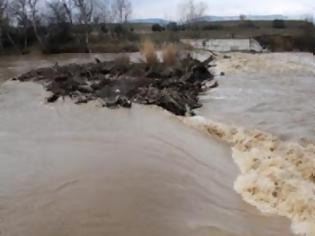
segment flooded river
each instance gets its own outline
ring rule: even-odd
[[[277,135],[286,140],[292,140],[311,139],[315,141],[315,107],[314,99],[315,93],[315,57],[309,53],[287,53],[255,54],[231,53],[231,59],[220,58],[216,69],[217,73],[221,72],[225,72],[226,76],[218,78],[221,86],[217,89],[213,90],[203,97],[204,106],[200,111],[201,115],[218,121],[248,128],[255,128],[264,130]]]
[[[203,119],[189,119],[186,123],[195,126],[229,143],[232,147],[232,156],[242,172],[234,184],[235,190],[240,193],[245,201],[256,207],[265,213],[286,216],[292,220],[292,228],[295,233],[302,235],[315,235],[315,132],[314,127],[315,106],[313,102],[315,91],[315,60],[312,54],[304,53],[252,54],[232,53],[230,58],[225,59],[221,56],[217,63],[216,73],[225,72],[226,76],[220,79],[220,87],[204,95],[202,99],[205,105],[199,112]]]
[[[166,112],[154,107],[135,106],[130,110],[110,110],[99,107],[97,103],[79,106],[67,100],[48,105],[43,102],[47,94],[40,85],[29,83],[6,82],[0,90],[0,235],[10,236],[95,235],[188,235],[226,235],[241,236],[292,235],[290,223],[291,218],[295,232],[313,234],[313,215],[314,188],[307,176],[312,169],[300,169],[293,166],[289,155],[287,163],[282,162],[282,151],[288,148],[302,152],[302,160],[314,154],[306,140],[312,140],[314,110],[311,101],[314,96],[314,59],[308,54],[268,54],[262,55],[232,54],[230,59],[219,58],[217,72],[225,71],[226,76],[219,78],[221,87],[202,96],[205,106],[198,111],[202,117],[180,120]],[[0,62],[1,70],[0,75],[3,80],[36,67],[54,64],[57,59],[59,63],[90,61],[96,55],[60,56],[45,58],[10,58]],[[303,140],[303,150],[286,143]],[[111,55],[98,56],[103,59],[110,58]],[[272,189],[277,182],[277,193]],[[269,132],[253,131],[254,128]],[[239,127],[250,128],[246,132]],[[312,159],[307,165],[312,168]],[[269,160],[274,162],[270,169]],[[288,203],[282,197],[290,198]],[[294,209],[288,209],[289,202]],[[204,133],[193,128],[201,128]]]

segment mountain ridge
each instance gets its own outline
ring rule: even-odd
[[[247,20],[268,21],[277,20],[275,19],[284,20],[303,20],[308,18],[308,15],[304,15],[288,16],[277,14],[274,14],[270,15],[244,15]],[[240,16],[224,16],[208,15],[206,16],[200,17],[197,21],[215,22],[218,21],[236,21],[240,20]],[[132,23],[136,23],[155,24],[165,25],[173,21],[171,21],[161,18],[144,18],[142,19],[132,19],[128,22]]]

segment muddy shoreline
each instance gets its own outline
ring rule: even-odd
[[[213,75],[209,70],[210,64],[214,59],[212,56],[204,61],[196,60],[189,56],[185,56],[172,65],[160,62],[151,65],[145,62],[131,63],[127,60],[119,60],[108,62],[103,62],[96,58],[95,63],[79,64],[71,64],[63,66],[56,65],[49,67],[32,70],[14,79],[24,82],[25,81],[33,81],[42,84],[52,94],[47,98],[47,102],[51,103],[56,101],[60,98],[69,97],[77,104],[86,103],[93,100],[100,100],[105,107],[115,108],[119,107],[130,108],[133,103],[148,105],[157,105],[171,112],[176,115],[193,115],[193,109],[201,107],[198,96],[204,91],[218,86]]]

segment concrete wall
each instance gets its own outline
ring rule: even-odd
[[[189,44],[195,48],[203,49],[207,49],[219,52],[240,51],[252,51],[261,52],[263,49],[259,43],[256,40],[252,39],[203,39],[195,40],[187,39],[183,39],[182,42],[185,43]]]

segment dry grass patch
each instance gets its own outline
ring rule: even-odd
[[[178,49],[176,45],[172,43],[167,44],[163,45],[162,50],[162,54],[163,62],[168,65],[174,65],[176,62],[178,58]]]
[[[147,39],[143,41],[141,45],[141,54],[145,57],[147,64],[152,65],[158,63],[158,59],[155,46],[153,42]]]

